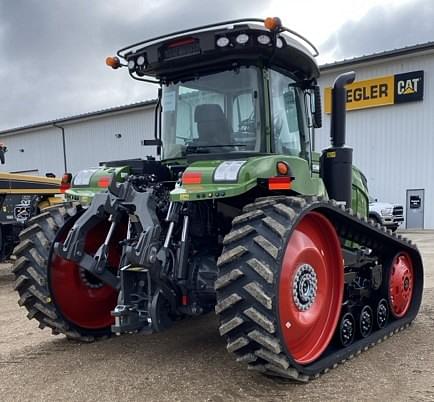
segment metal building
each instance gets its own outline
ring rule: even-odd
[[[66,171],[74,173],[85,167],[97,166],[99,161],[144,157],[155,153],[154,147],[142,146],[140,142],[144,139],[151,139],[154,135],[154,115],[155,101],[152,100],[80,115],[50,121],[0,132],[0,142],[5,143],[8,148],[6,156],[6,162],[0,169],[12,172],[44,175],[50,172],[57,176],[61,175]]]
[[[366,175],[371,195],[379,200],[403,205],[406,219],[405,226],[409,227],[434,229],[434,42],[428,43],[333,63],[321,67],[322,74],[319,82],[322,89],[324,107],[323,127],[315,132],[315,150],[321,150],[329,145],[330,114],[329,93],[327,88],[331,87],[336,76],[344,71],[356,71],[356,82],[347,88],[347,144],[354,149],[353,161]]]

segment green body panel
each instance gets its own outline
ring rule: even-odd
[[[116,167],[107,167],[103,166],[98,168],[91,176],[88,184],[76,186],[73,179],[71,188],[65,192],[65,197],[67,201],[77,201],[84,206],[89,205],[91,202],[95,194],[106,190],[107,186],[100,186],[101,180],[106,182],[111,179],[114,174],[116,181],[121,182],[130,174],[130,169],[128,166]]]
[[[225,160],[213,160],[193,162],[186,170],[184,174],[193,173],[201,173],[201,184],[183,184],[174,189],[171,193],[171,201],[175,202],[182,201],[197,201],[206,199],[227,198],[241,195],[254,188],[258,183],[258,179],[264,179],[277,176],[276,164],[280,161],[287,162],[290,168],[291,174],[294,178],[292,185],[292,191],[305,195],[325,195],[325,190],[321,179],[317,177],[312,177],[309,166],[307,161],[299,157],[283,155],[269,155],[239,159],[245,162],[239,170],[237,180],[232,182],[214,182],[214,175],[217,168]]]
[[[357,212],[361,215],[367,217],[369,208],[368,191],[365,181],[362,178],[362,174],[359,169],[354,166],[352,168],[353,173],[352,174],[352,207],[353,211]]]
[[[177,202],[227,198],[239,196],[251,190],[258,185],[258,179],[266,179],[277,175],[276,166],[278,161],[284,161],[289,165],[291,174],[294,178],[291,190],[299,195],[328,197],[324,184],[319,174],[319,153],[312,153],[312,172],[307,160],[295,156],[283,155],[269,155],[252,157],[241,159],[244,163],[239,170],[237,180],[232,182],[214,182],[214,175],[217,168],[225,160],[211,160],[192,162],[184,173],[201,173],[201,184],[178,184],[170,194],[171,201]],[[101,167],[92,174],[88,185],[72,186],[66,193],[66,199],[72,201],[78,201],[83,205],[89,205],[95,194],[106,189],[98,185],[101,179],[110,178],[115,175],[117,181],[122,182],[130,172],[129,166],[115,167]],[[364,216],[368,216],[368,192],[360,171],[353,165],[352,194],[352,209]]]

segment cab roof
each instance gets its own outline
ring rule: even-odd
[[[133,44],[118,51],[118,56],[126,61],[130,75],[137,79],[156,82],[168,82],[191,78],[198,75],[233,68],[240,65],[255,65],[279,68],[300,79],[307,80],[316,79],[319,75],[319,68],[314,58],[319,54],[314,45],[301,35],[285,27],[280,27],[274,31],[265,28],[263,19],[240,19],[207,25],[157,37]]]

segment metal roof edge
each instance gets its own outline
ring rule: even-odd
[[[404,47],[370,54],[334,62],[320,65],[320,71],[327,71],[342,67],[347,66],[369,62],[377,61],[378,60],[391,58],[408,55],[414,53],[422,52],[428,50],[434,50],[434,41],[430,41],[423,43]]]
[[[8,135],[17,133],[22,132],[30,131],[42,128],[54,126],[56,124],[60,124],[64,123],[68,124],[82,120],[86,120],[97,117],[105,115],[113,114],[146,107],[156,104],[157,100],[156,99],[152,99],[146,101],[138,102],[126,105],[119,106],[103,109],[97,111],[84,113],[66,117],[56,119],[38,123],[27,125],[5,130],[0,130],[0,136]]]

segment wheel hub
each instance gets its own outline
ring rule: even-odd
[[[385,325],[388,318],[388,307],[387,302],[384,298],[378,303],[377,312],[377,323],[379,328],[383,328]]]
[[[373,314],[372,310],[370,306],[367,305],[362,308],[360,316],[360,332],[362,336],[362,337],[366,337],[371,333],[373,326]]]
[[[349,312],[344,314],[341,321],[340,330],[340,341],[343,347],[347,346],[353,342],[355,334],[355,323],[354,316],[350,313]]]
[[[350,320],[346,319],[343,323],[342,330],[342,337],[346,344],[352,337],[353,331],[353,324]]]
[[[297,307],[300,311],[306,311],[311,307],[315,300],[317,293],[317,284],[318,284],[316,272],[312,266],[308,264],[302,264],[297,270],[294,277],[293,284],[293,296],[294,302]]]

